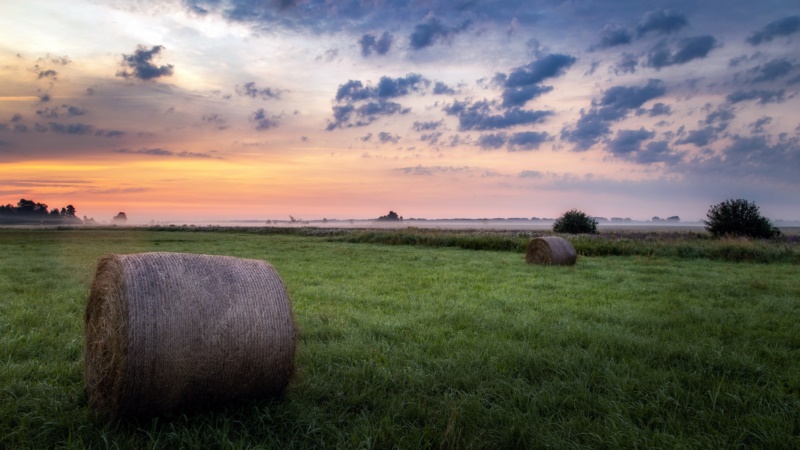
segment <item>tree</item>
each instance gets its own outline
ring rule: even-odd
[[[402,219],[403,218],[396,213],[397,212],[391,211],[386,215],[385,216],[381,216],[376,220],[383,221],[401,221]]]
[[[576,234],[582,233],[595,234],[597,233],[597,221],[581,211],[573,209],[566,212],[554,221],[553,228],[553,232]]]
[[[704,221],[706,230],[715,237],[734,236],[769,239],[780,236],[781,232],[769,220],[761,215],[757,205],[744,199],[729,199],[716,205],[712,205],[707,213],[708,220]]]
[[[115,223],[124,223],[127,221],[127,217],[125,213],[120,211],[117,215],[112,218],[112,222]]]

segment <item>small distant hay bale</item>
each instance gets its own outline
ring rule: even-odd
[[[526,263],[544,265],[574,265],[577,260],[577,254],[574,248],[570,242],[562,237],[554,236],[536,237],[530,241],[526,250]]]
[[[264,261],[218,256],[171,253],[142,253],[126,255],[111,254],[99,260],[85,312],[85,382],[90,405],[111,418],[121,415],[152,415],[186,407],[190,408],[239,399],[277,395],[285,388],[293,374],[296,332],[289,298],[284,284],[275,269]]]

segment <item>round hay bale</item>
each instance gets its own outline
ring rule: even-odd
[[[275,269],[265,261],[219,256],[172,253],[142,253],[126,255],[111,254],[100,259],[85,312],[85,381],[90,404],[111,418],[122,414],[150,415],[186,407],[193,407],[239,399],[275,395],[284,389],[293,373],[296,334],[290,301],[284,284]]]
[[[536,237],[530,241],[526,250],[526,262],[531,264],[550,265],[574,265],[577,260],[577,254],[574,248],[570,242],[562,237],[554,236]]]

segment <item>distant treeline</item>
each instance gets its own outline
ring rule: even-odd
[[[74,206],[68,205],[59,209],[58,208],[48,209],[48,205],[30,200],[20,199],[16,206],[9,204],[0,207],[0,223],[5,224],[81,224],[84,222],[76,216],[76,210]]]

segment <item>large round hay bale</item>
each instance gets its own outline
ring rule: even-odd
[[[577,254],[571,243],[566,239],[556,236],[546,236],[534,238],[530,241],[526,250],[526,263],[545,265],[572,265],[576,263],[577,259]]]
[[[254,398],[281,393],[294,371],[295,329],[290,301],[284,284],[275,269],[264,261],[218,256],[172,253],[143,253],[126,255],[110,254],[99,261],[85,312],[85,381],[90,404],[107,416],[152,414],[244,398]]]

